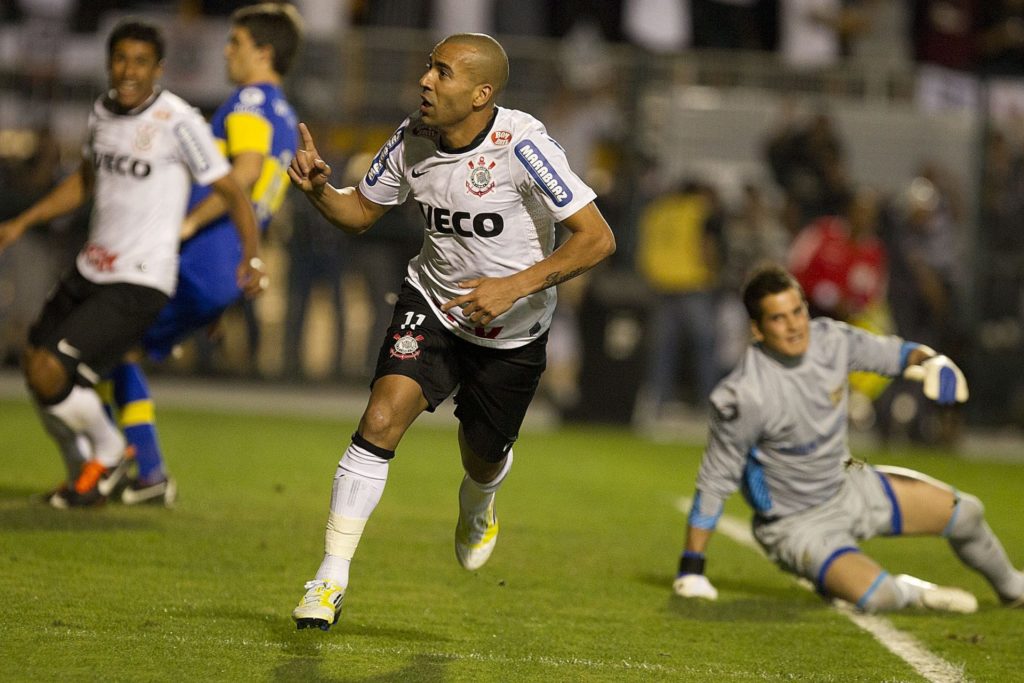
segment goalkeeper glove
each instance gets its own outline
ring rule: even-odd
[[[673,584],[673,589],[676,595],[687,598],[701,598],[709,600],[716,600],[718,596],[718,591],[711,583],[703,573],[705,561],[703,553],[685,552],[680,561],[679,573]]]
[[[967,401],[969,392],[966,380],[961,370],[951,359],[944,355],[936,354],[917,365],[908,366],[903,373],[904,377],[911,380],[923,382],[923,392],[926,397],[942,405],[950,405]]]

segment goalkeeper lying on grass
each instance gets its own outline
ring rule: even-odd
[[[822,595],[847,601],[868,612],[917,607],[968,613],[978,609],[975,597],[962,589],[942,587],[905,575],[893,576],[860,550],[857,542],[879,535],[931,534],[945,536],[959,559],[987,579],[1005,605],[1021,606],[1024,601],[1024,573],[1016,570],[985,520],[979,499],[912,470],[870,466],[852,460],[847,444],[848,372],[857,370],[921,380],[925,396],[942,404],[965,402],[969,394],[962,372],[951,360],[927,347],[895,337],[880,337],[826,318],[810,320],[802,289],[786,270],[772,266],[755,273],[744,288],[743,298],[755,340],[735,370],[711,393],[712,417],[708,442],[699,471],[686,542],[674,588],[681,597],[715,599],[718,592],[704,574],[704,552],[729,495],[739,488],[754,511],[753,533],[770,558],[782,568],[811,581]]]

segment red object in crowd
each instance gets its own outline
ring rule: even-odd
[[[789,250],[789,268],[803,288],[809,301],[820,311],[841,319],[857,314],[884,296],[887,276],[887,260],[884,245],[873,235],[854,241],[845,218],[835,216],[826,216],[817,219],[800,231]]]

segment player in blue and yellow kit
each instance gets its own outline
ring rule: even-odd
[[[288,184],[287,171],[297,145],[297,118],[280,87],[302,40],[302,20],[293,5],[265,3],[239,9],[232,16],[232,25],[224,53],[229,80],[239,87],[216,111],[211,122],[213,134],[232,167],[231,175],[250,195],[262,232],[283,201]],[[217,320],[226,308],[243,296],[236,283],[235,272],[242,254],[236,230],[222,201],[207,188],[195,186],[191,196],[188,214],[183,224],[177,292],[145,335],[144,350],[152,360],[163,360],[185,337]],[[166,474],[155,426],[153,403],[139,362],[125,362],[112,372],[113,400],[119,411],[121,425],[130,444],[135,447],[138,477],[121,495],[126,504],[149,502],[172,503],[176,494],[174,482]]]

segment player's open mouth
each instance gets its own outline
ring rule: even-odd
[[[116,85],[115,89],[119,99],[133,99],[139,95],[139,88],[137,84],[133,83],[121,82]]]
[[[425,99],[421,98],[420,111],[425,113],[434,106],[431,103]]]

